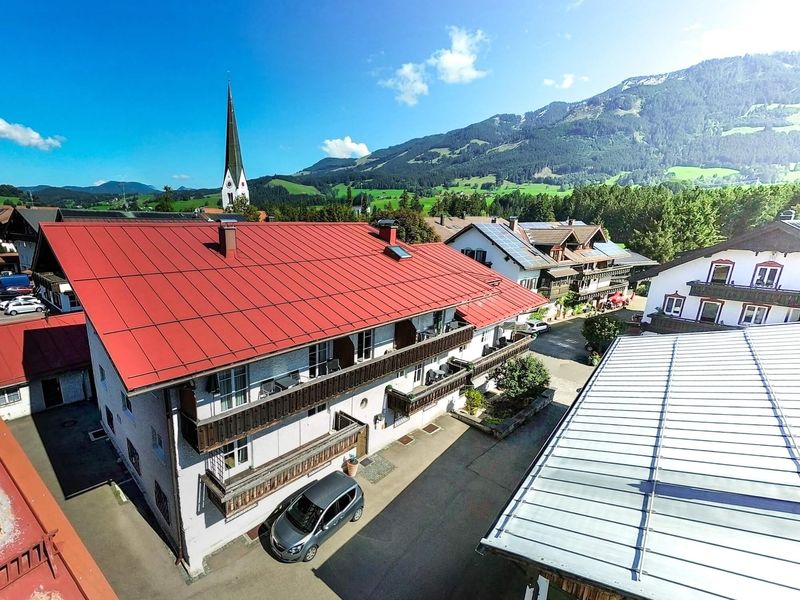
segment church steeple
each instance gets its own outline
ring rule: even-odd
[[[225,209],[236,197],[243,196],[249,200],[249,192],[245,176],[234,109],[230,80],[228,86],[227,119],[226,146],[225,166],[222,190],[222,205]]]

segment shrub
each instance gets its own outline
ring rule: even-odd
[[[538,321],[544,320],[548,313],[549,312],[547,308],[543,307],[532,312],[529,316],[529,320],[540,320]]]
[[[596,315],[585,320],[582,330],[582,334],[592,348],[602,353],[610,346],[611,342],[625,330],[626,325],[614,318],[606,315]]]
[[[600,353],[594,351],[589,354],[587,361],[590,366],[596,366],[600,363],[601,359],[602,358]]]
[[[515,403],[526,402],[534,398],[543,392],[550,383],[550,375],[547,369],[541,361],[533,355],[529,355],[508,361],[498,370],[496,378],[497,385],[504,390],[504,397],[511,402]]]
[[[475,415],[478,410],[486,407],[486,401],[483,394],[479,390],[472,388],[466,390],[465,395],[466,399],[465,408],[470,415]]]

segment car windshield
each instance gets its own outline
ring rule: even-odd
[[[287,517],[294,527],[302,531],[308,533],[312,531],[324,509],[317,506],[304,495],[302,495],[291,505],[287,511]]]

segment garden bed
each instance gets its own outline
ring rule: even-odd
[[[552,402],[555,390],[548,388],[528,404],[513,414],[508,416],[501,413],[502,417],[493,415],[493,406],[502,405],[503,394],[487,394],[487,409],[475,415],[471,415],[465,409],[458,409],[450,413],[457,419],[498,439],[503,439],[533,416]]]

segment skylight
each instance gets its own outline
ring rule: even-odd
[[[384,252],[388,255],[397,260],[408,259],[412,256],[407,250],[400,246],[396,245],[390,245],[385,248]]]

